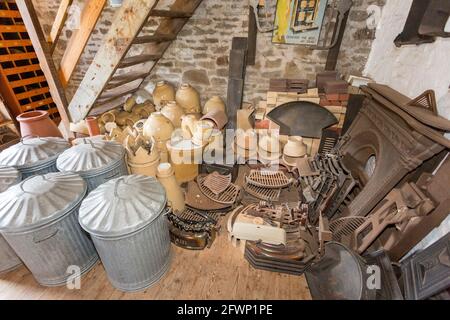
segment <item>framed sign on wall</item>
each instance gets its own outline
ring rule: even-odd
[[[278,0],[277,4],[273,36],[272,41],[274,43],[312,45],[317,45],[318,43],[327,5],[328,0]]]

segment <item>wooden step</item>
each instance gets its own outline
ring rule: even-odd
[[[134,72],[136,73],[128,73],[120,75],[113,77],[105,88],[105,91],[115,88],[119,87],[126,84],[136,80],[139,79],[143,79],[148,76],[148,72],[138,73]]]
[[[158,35],[154,35],[137,37],[133,42],[133,44],[138,44],[155,43],[159,43],[163,42],[172,41],[176,39],[176,35],[172,34],[162,34]]]
[[[12,47],[31,46],[32,46],[31,40],[27,39],[23,40],[0,40],[0,48]]]
[[[189,18],[193,15],[192,14],[191,12],[172,10],[161,10],[155,9],[151,11],[150,16],[162,17],[173,18]]]
[[[148,54],[147,55],[131,56],[133,57],[126,58],[122,60],[119,64],[118,68],[125,68],[136,65],[151,61],[155,61],[159,59],[162,55]]]
[[[21,60],[25,60],[37,58],[37,56],[35,52],[29,52],[27,53],[22,53],[10,54],[0,55],[0,62],[13,61]]]
[[[15,88],[32,84],[40,83],[41,82],[45,82],[46,80],[45,76],[36,76],[38,77],[33,77],[31,78],[14,81],[10,82],[11,87],[14,88]]]
[[[4,74],[6,75],[10,75],[29,72],[40,70],[41,70],[40,65],[38,64],[32,64],[34,65],[29,65],[25,66],[17,67],[3,69]]]
[[[0,25],[0,32],[10,32],[8,33],[17,32],[27,32],[26,27],[23,25]]]
[[[23,112],[30,110],[35,109],[38,107],[44,106],[53,103],[53,99],[51,98],[47,98],[45,99],[33,102],[32,103],[21,106],[22,113]]]
[[[49,88],[47,87],[43,87],[45,88],[41,88],[28,91],[18,94],[16,94],[16,98],[19,100],[20,100],[33,97],[35,96],[44,94],[49,93]]]
[[[0,17],[3,18],[21,18],[20,12],[17,10],[0,10]]]

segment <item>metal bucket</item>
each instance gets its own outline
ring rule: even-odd
[[[62,152],[70,147],[70,144],[62,138],[50,137],[41,138],[37,137],[26,137],[18,143],[4,150],[0,155],[0,165],[14,167],[20,171],[24,180],[29,177],[36,175],[41,175],[52,172],[57,172],[56,161],[58,157]]]
[[[100,185],[110,180],[124,175],[128,175],[128,167],[125,158],[125,149],[119,144],[115,142],[102,140],[96,141],[86,139],[71,148],[67,150],[58,157],[57,164],[58,170],[62,172],[71,172],[79,174],[87,182],[87,193],[89,193]]]
[[[7,241],[41,285],[48,286],[56,286],[66,284],[69,278],[78,277],[90,270],[99,258],[89,237],[78,224],[78,210],[86,191],[86,185],[82,178],[75,174],[59,173],[51,173],[44,176],[36,176],[28,179],[0,194],[0,230]]]
[[[13,270],[20,266],[22,263],[20,259],[0,234],[0,274],[8,272]],[[5,191],[11,186],[20,182],[21,178],[21,173],[17,170],[11,167],[0,167],[0,193]]]
[[[131,175],[112,180],[102,185],[92,192],[83,202],[80,209],[80,224],[90,234],[111,282],[114,287],[126,292],[143,290],[155,283],[166,273],[170,264],[170,238],[167,220],[164,215],[166,200],[165,190],[155,178],[138,175]]]

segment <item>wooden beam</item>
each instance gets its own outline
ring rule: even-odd
[[[15,81],[11,81],[10,84],[12,88],[15,88],[28,85],[33,84],[44,82],[46,81],[45,76],[36,76],[38,77],[29,78]]]
[[[67,86],[68,83],[73,73],[95,26],[100,16],[106,1],[107,0],[97,0],[93,1],[88,1],[85,5],[81,14],[79,29],[75,30],[74,31],[68,43],[60,64],[59,74],[63,86]]]
[[[73,1],[74,0],[62,0],[60,4],[59,8],[51,29],[49,37],[49,42],[51,45],[51,51],[53,52],[60,35],[63,28],[68,15],[68,10],[71,5]]]
[[[26,39],[24,40],[0,40],[0,48],[13,47],[27,46],[31,46],[32,44],[30,40]]]
[[[18,67],[7,68],[3,69],[5,75],[9,75],[23,73],[36,71],[41,70],[41,66],[40,68],[39,64],[31,64],[33,65],[29,65]]]
[[[46,40],[31,0],[16,0],[16,3],[20,12],[24,23],[26,27],[34,48],[39,60],[40,66],[46,78],[52,98],[56,105],[62,121],[64,131],[63,135],[67,137],[71,137],[70,130],[69,131],[70,116],[67,111],[67,105],[68,105],[64,90],[59,80],[58,74],[51,56],[50,48]]]
[[[21,16],[19,12],[15,10],[0,10],[0,18],[21,18]]]
[[[157,1],[155,0],[125,0],[116,14],[102,45],[95,56],[69,106],[69,111],[74,122],[80,121],[85,118],[101,93],[116,70],[120,62],[128,52],[134,38],[138,35]]]
[[[22,53],[12,54],[0,55],[0,62],[12,61],[23,60],[32,59],[37,58],[37,55],[33,52],[29,52],[27,53]]]

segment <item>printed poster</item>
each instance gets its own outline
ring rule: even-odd
[[[272,42],[275,43],[286,44],[317,45],[318,43],[327,5],[327,0],[278,0],[277,4],[273,36]]]

